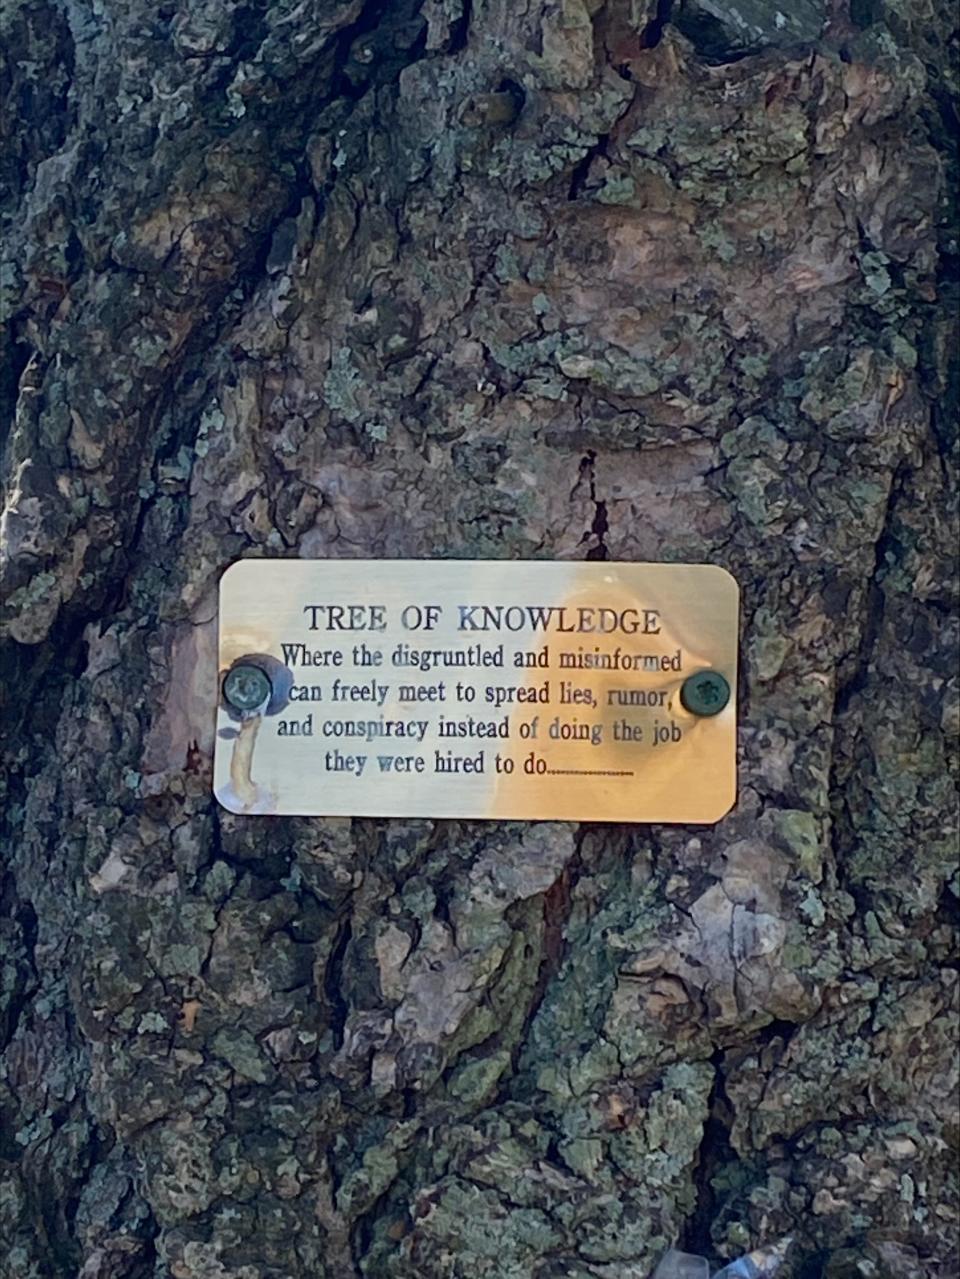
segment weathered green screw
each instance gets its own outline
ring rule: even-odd
[[[264,705],[272,697],[272,685],[266,673],[258,667],[251,664],[241,664],[233,667],[224,678],[223,695],[226,701],[236,710],[242,713],[247,713]]]
[[[680,699],[684,708],[696,715],[709,717],[718,714],[728,704],[731,694],[730,685],[724,676],[715,671],[703,670],[688,677],[681,688]]]

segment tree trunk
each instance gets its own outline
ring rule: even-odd
[[[9,776],[0,929],[0,1274],[5,1279],[645,1279],[670,1243],[717,1260],[793,1236],[788,1276],[954,1276],[954,1234],[955,798],[948,765],[957,718],[954,601],[955,368],[951,375],[956,240],[946,218],[954,169],[950,6],[877,0],[665,0],[341,0],[106,4],[8,0],[1,17],[3,223],[4,614]],[[218,575],[239,557],[679,560],[723,564],[743,587],[739,805],[715,828],[236,817],[211,799]]]

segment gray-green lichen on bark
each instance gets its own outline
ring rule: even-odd
[[[622,2],[226,3],[112,6],[15,0],[0,13],[2,154],[5,675],[9,736],[0,932],[0,1275],[5,1279],[345,1279],[644,1279],[670,1243],[720,1258],[793,1234],[792,1277],[955,1274],[956,805],[951,775],[958,709],[955,604],[956,367],[951,367],[957,242],[948,221],[955,38],[944,6]],[[744,588],[739,805],[714,829],[232,818],[210,798],[218,576],[238,556],[663,559],[720,562]]]

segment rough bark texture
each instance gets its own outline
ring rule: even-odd
[[[950,369],[956,243],[946,217],[953,176],[951,6],[926,0],[561,0],[195,0],[7,0],[0,12],[5,467],[4,606],[9,779],[0,925],[0,1275],[5,1279],[445,1279],[644,1279],[669,1242],[722,1258],[793,1233],[790,1276],[956,1276],[954,1040],[955,799],[949,769],[957,718],[952,501],[956,388]],[[674,559],[724,564],[744,587],[740,805],[711,829],[234,818],[210,799],[218,574],[239,556]]]

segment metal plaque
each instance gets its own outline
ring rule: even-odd
[[[226,570],[220,585],[220,692],[214,782],[217,800],[233,813],[700,823],[717,822],[736,800],[736,674],[739,591],[734,578],[717,566],[625,563],[250,559]]]

